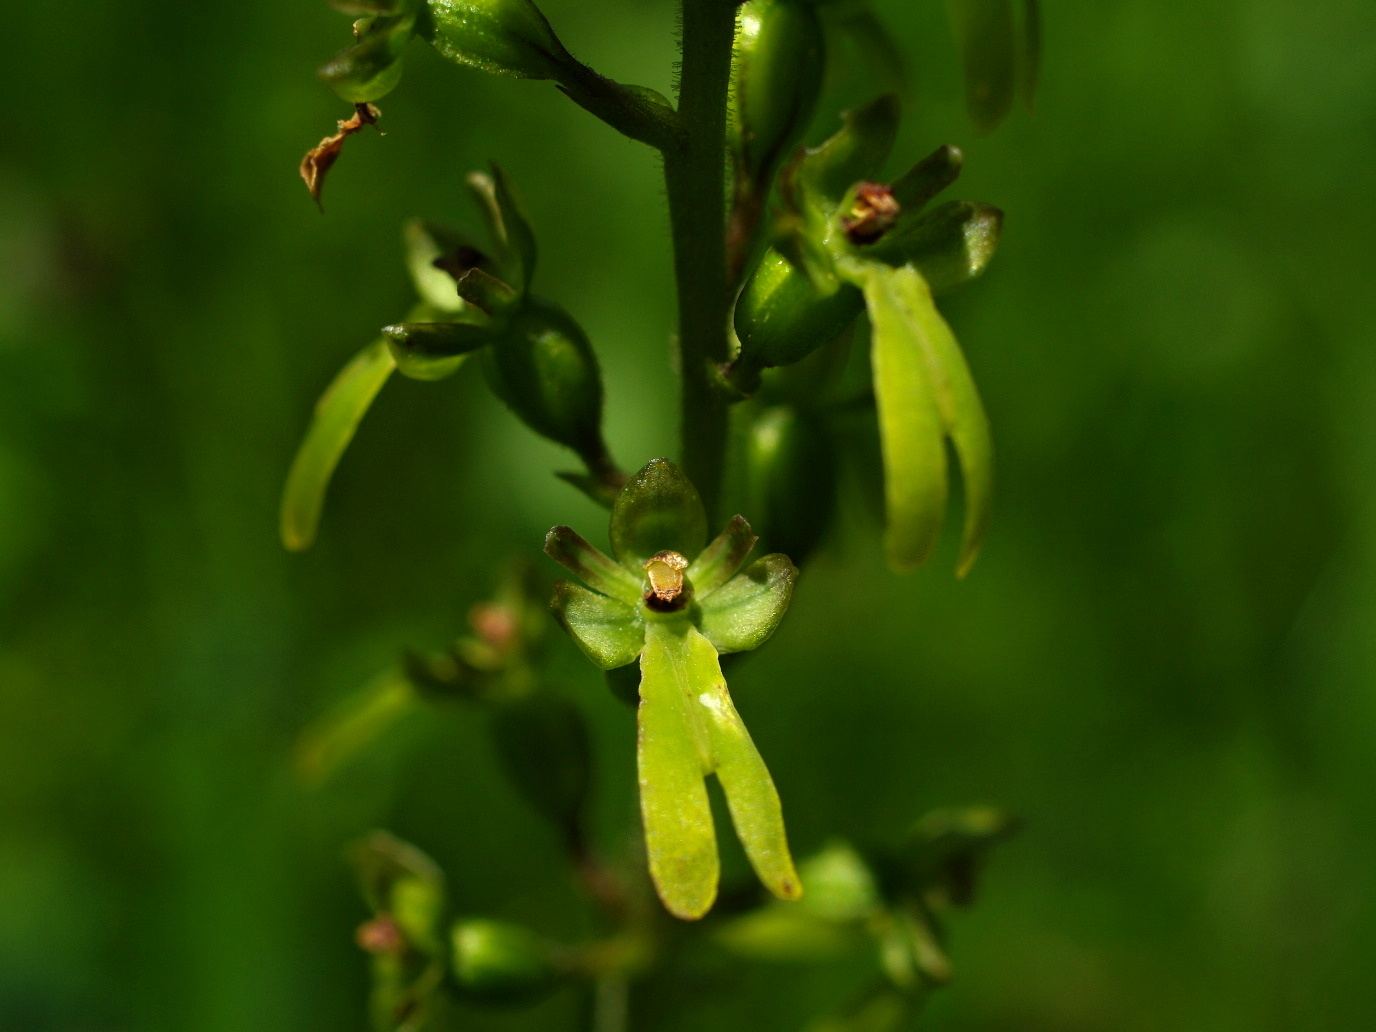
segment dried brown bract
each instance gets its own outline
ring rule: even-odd
[[[326,175],[337,159],[348,136],[360,131],[366,126],[375,125],[382,112],[372,103],[355,104],[355,111],[353,117],[338,122],[338,131],[333,135],[325,138],[302,158],[300,173],[317,205],[323,210],[321,195]]]

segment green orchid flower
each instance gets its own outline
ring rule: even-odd
[[[897,136],[898,110],[895,98],[883,98],[845,114],[843,128],[819,146],[802,150],[780,184],[788,213],[774,247],[765,253],[737,301],[733,321],[741,349],[725,375],[736,390],[749,395],[759,387],[762,370],[797,363],[846,331],[864,311],[871,326],[871,364],[885,478],[886,552],[896,570],[910,570],[927,561],[936,546],[949,495],[948,441],[960,466],[966,509],[957,572],[963,577],[975,560],[987,526],[992,499],[993,449],[987,420],[965,356],[934,300],[981,277],[997,249],[1002,213],[988,204],[955,200],[925,211],[928,202],[957,179],[964,160],[958,148],[942,146],[890,184],[872,182]]]
[[[760,881],[780,899],[798,899],[803,891],[787,843],[779,797],[769,773],[731,699],[718,655],[757,648],[774,632],[788,605],[798,570],[784,554],[767,555],[742,568],[757,539],[744,517],[734,516],[717,538],[707,544],[706,514],[696,489],[671,461],[656,458],[631,478],[614,501],[610,530],[613,560],[566,526],[552,528],[544,550],[584,582],[557,581],[553,608],[575,642],[604,671],[639,662],[638,761],[641,807],[651,877],[664,906],[677,917],[697,920],[711,908],[717,892],[719,863],[705,777],[715,774],[726,796],[735,830]]]

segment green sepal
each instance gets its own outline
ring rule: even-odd
[[[689,565],[686,574],[695,596],[699,600],[709,596],[736,574],[758,540],[749,523],[738,513],[730,519],[726,527]]]
[[[900,108],[898,97],[885,95],[869,103],[843,112],[843,128],[818,146],[805,151],[797,173],[802,184],[812,192],[835,204],[856,181],[874,177],[891,151],[897,136]]]
[[[341,700],[309,724],[296,740],[293,750],[293,764],[297,775],[308,787],[319,787],[376,741],[400,720],[417,708],[419,698],[408,677],[401,670],[388,670]]]
[[[574,641],[593,663],[605,671],[627,665],[639,656],[644,645],[644,629],[637,611],[624,603],[565,580],[555,581],[552,608]]]
[[[787,555],[777,553],[761,557],[705,599],[700,599],[702,632],[720,654],[752,650],[763,644],[776,629],[788,607],[798,571]]]
[[[303,551],[313,543],[318,527],[325,494],[330,478],[368,408],[396,367],[387,339],[383,336],[364,348],[340,371],[317,403],[310,426],[293,462],[284,487],[280,517],[280,533],[285,548]]]
[[[445,378],[455,373],[469,353],[492,343],[493,333],[486,327],[454,322],[411,322],[384,327],[382,331],[399,372],[412,379],[431,381]]]
[[[994,206],[977,202],[953,201],[938,207],[909,224],[901,224],[876,246],[875,251],[883,257],[891,256],[915,264],[934,295],[939,296],[951,292],[980,277],[986,270],[996,251],[1002,228],[1003,212]]]
[[[948,0],[948,7],[960,50],[964,73],[967,111],[977,131],[988,132],[997,126],[1011,109],[1017,82],[1016,34],[1012,0]]]
[[[490,315],[498,315],[511,309],[518,303],[520,296],[517,291],[500,279],[481,268],[475,267],[463,273],[456,282],[456,293],[464,301]]]
[[[562,830],[576,829],[586,802],[591,779],[591,749],[587,725],[581,710],[565,699],[544,692],[498,704],[492,716],[491,734],[503,771],[522,797],[538,812]]]
[[[354,24],[359,41],[337,55],[319,70],[318,75],[345,101],[358,104],[376,101],[392,90],[399,82],[402,72],[402,54],[415,33],[416,19],[413,13],[403,13],[392,16],[386,15],[365,18]]]
[[[472,171],[465,178],[465,183],[477,208],[495,248],[498,263],[505,267],[512,267],[516,261],[501,208],[497,198],[496,183],[492,175],[481,171]]]
[[[765,190],[784,156],[807,129],[820,95],[825,64],[825,39],[815,6],[784,0],[747,0],[739,6],[732,70],[730,141],[738,167],[744,175]]]
[[[533,278],[538,255],[535,235],[524,207],[509,176],[501,166],[494,162],[491,164],[494,199],[501,215],[512,258],[518,267],[514,271],[517,291],[527,289]]]
[[[898,570],[912,569],[927,560],[935,544],[945,510],[948,486],[945,438],[949,435],[961,464],[965,496],[965,521],[957,573],[963,577],[975,559],[987,525],[992,494],[992,445],[987,420],[964,358],[952,332],[936,308],[926,282],[912,265],[896,269],[878,262],[856,263],[852,271],[862,286],[872,326],[872,372],[879,417],[887,518],[886,549],[891,564]]]
[[[890,185],[890,190],[906,216],[919,210],[930,200],[958,179],[964,164],[963,151],[952,145],[943,145],[924,158]]]
[[[487,1003],[521,1003],[539,998],[555,987],[558,981],[558,972],[553,949],[547,942],[527,928],[508,922],[483,919],[467,919],[456,922],[451,929],[451,953],[453,978],[462,997]]]
[[[482,370],[491,389],[531,430],[578,453],[591,468],[599,470],[611,464],[601,435],[602,385],[595,353],[581,327],[565,310],[551,302],[528,296],[525,302],[506,319],[499,340],[481,352]]]
[[[489,73],[536,79],[557,78],[572,59],[554,33],[545,17],[531,0],[428,0],[429,21],[424,27],[426,37],[440,54],[448,59]]]
[[[726,796],[735,830],[760,881],[779,898],[796,899],[802,895],[802,884],[793,865],[786,837],[778,795],[770,775],[731,701],[713,644],[685,620],[651,622],[647,627],[646,647],[641,662],[642,678],[639,717],[639,765],[642,809],[652,880],[661,899],[671,914],[688,920],[703,916],[715,898],[719,867],[710,810],[702,778],[715,771]]]
[[[651,461],[629,479],[613,505],[610,533],[613,554],[620,563],[638,572],[645,560],[661,551],[673,550],[691,560],[698,555],[707,536],[706,512],[697,490],[680,469],[668,459],[658,458]]]
[[[643,591],[643,576],[632,573],[603,554],[568,526],[556,526],[548,532],[544,546],[545,553],[597,591],[632,606],[639,604]]]

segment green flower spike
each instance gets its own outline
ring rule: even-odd
[[[770,554],[740,570],[757,539],[739,514],[706,548],[706,516],[696,489],[672,462],[656,458],[632,477],[614,501],[610,532],[614,561],[567,527],[552,528],[544,550],[588,585],[557,581],[553,608],[573,639],[595,664],[608,671],[639,660],[638,763],[642,812],[651,877],[666,908],[680,919],[699,919],[710,909],[717,893],[719,863],[705,777],[715,773],[725,793],[733,824],[757,876],[780,899],[798,899],[803,891],[790,854],[776,788],[729,695],[718,655],[757,648],[773,633],[787,608],[797,571],[786,555]]]

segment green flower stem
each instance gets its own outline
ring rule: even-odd
[[[682,43],[678,115],[683,134],[678,144],[665,150],[665,173],[674,248],[678,309],[678,347],[683,383],[681,416],[683,468],[700,492],[711,519],[715,522],[725,464],[728,424],[728,403],[711,384],[710,367],[728,361],[727,325],[729,308],[726,263],[725,225],[726,111],[736,7],[734,0],[683,0],[681,5]]]

